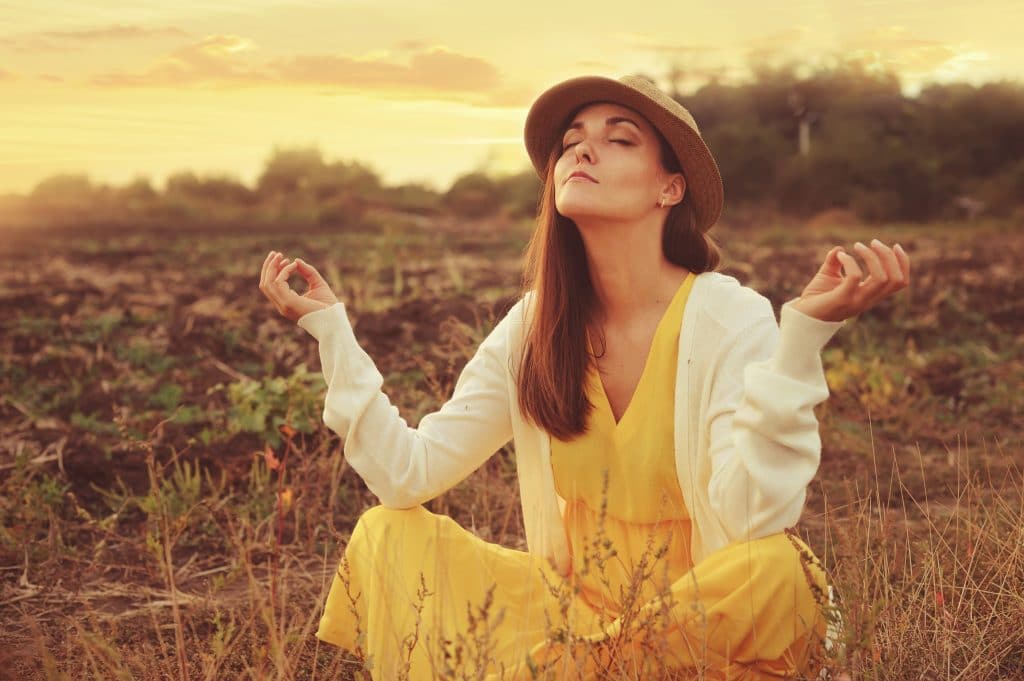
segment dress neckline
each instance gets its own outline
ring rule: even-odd
[[[691,279],[695,277],[695,273],[690,271],[684,278],[663,312],[655,328],[651,344],[647,351],[642,371],[628,403],[620,418],[616,421],[602,378],[596,364],[592,362],[588,370],[588,374],[594,382],[595,392],[599,393],[599,410],[606,414],[609,425],[614,435],[626,430],[633,417],[631,416],[637,395],[644,386],[646,377],[650,370],[651,357],[659,340],[663,333],[663,328],[669,318],[674,316],[678,304]],[[588,350],[593,357],[594,352],[590,339],[589,332],[586,333]]]

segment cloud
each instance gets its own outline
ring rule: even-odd
[[[720,61],[728,61],[727,57],[740,53],[757,56],[777,54],[797,47],[812,32],[808,26],[798,25],[772,33],[736,42],[714,44],[689,40],[667,40],[662,36],[637,33],[619,33],[611,35],[627,48],[648,51],[667,58],[693,63],[699,62],[702,57],[709,56]],[[719,72],[717,68],[711,71]]]
[[[581,60],[573,63],[578,69],[591,69],[597,71],[611,71],[617,68],[619,65],[604,61],[596,60]]]
[[[115,24],[111,26],[59,31],[43,31],[0,37],[0,45],[16,52],[75,52],[99,43],[127,40],[162,38],[179,38],[189,36],[188,32],[176,27],[150,27]]]
[[[294,83],[311,83],[383,90],[471,91],[475,92],[491,90],[501,85],[501,77],[495,66],[480,58],[459,54],[442,47],[434,47],[412,55],[406,63],[392,62],[383,54],[369,58],[357,58],[341,55],[303,55],[276,60],[268,64],[269,69],[280,79]]]
[[[720,45],[702,44],[685,41],[666,41],[664,37],[637,33],[617,33],[610,36],[623,44],[626,48],[650,51],[662,55],[696,55],[716,52],[727,48]]]
[[[913,36],[904,26],[891,25],[876,28],[858,35],[842,43],[842,49],[850,56],[868,64],[872,64],[907,74],[924,74],[940,72],[956,72],[965,70],[969,61],[988,61],[991,57],[988,52],[974,50],[965,44],[955,44]]]
[[[430,45],[424,41],[416,40],[406,40],[396,43],[395,48],[396,50],[405,52],[408,51],[418,51],[426,48]]]
[[[807,26],[799,25],[740,42],[740,46],[755,50],[771,50],[791,48],[795,47],[811,34],[811,29]]]
[[[288,86],[326,86],[330,88],[325,95],[348,91],[398,98],[432,96],[495,106],[526,106],[534,93],[521,85],[507,83],[497,67],[486,59],[459,53],[443,46],[431,46],[415,41],[396,43],[395,50],[406,53],[397,56],[392,50],[378,49],[359,55],[331,54],[303,54],[273,59],[260,64],[252,63],[253,44],[243,37],[232,35],[213,35],[165,55],[149,68],[136,72],[112,72],[95,75],[89,79],[92,84],[110,88],[180,86],[212,84],[243,87],[272,84]]]
[[[253,48],[251,41],[239,36],[221,34],[209,36],[197,42],[175,50],[159,59],[155,65],[141,72],[118,72],[95,75],[88,80],[92,84],[110,88],[160,86],[177,86],[216,81],[223,84],[254,85],[274,80],[269,74],[246,66],[243,62],[241,54]]]
[[[693,90],[711,81],[720,81],[738,77],[742,71],[734,65],[737,56],[744,53],[758,57],[766,57],[780,52],[783,46],[790,47],[804,35],[806,27],[800,26],[737,43],[720,43],[716,44],[686,40],[672,41],[660,36],[637,33],[619,33],[611,35],[628,49],[651,52],[665,62],[661,86],[667,86],[672,93]]]
[[[97,41],[148,38],[166,36],[176,37],[187,36],[188,32],[176,27],[151,27],[115,25],[109,27],[86,29],[71,31],[50,31],[38,33],[42,37],[65,40],[86,41]]]
[[[809,49],[808,40],[812,35],[810,27],[803,25],[798,25],[778,31],[738,42],[735,48],[737,53],[741,54],[746,64],[764,64],[780,60],[784,61],[793,60],[803,61],[807,58]]]

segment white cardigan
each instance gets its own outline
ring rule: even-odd
[[[808,485],[819,467],[821,444],[814,407],[830,396],[819,352],[844,322],[821,321],[783,304],[778,323],[769,299],[721,272],[698,273],[684,308],[675,381],[675,457],[679,484],[692,520],[691,552],[695,563],[733,541],[760,538],[793,526],[802,514]],[[357,341],[343,302],[305,315],[296,322],[318,341],[322,369],[328,387],[323,415],[324,423],[344,440],[344,455],[384,507],[408,508],[432,499],[466,478],[509,441],[513,440],[528,551],[545,556],[563,575],[569,573],[570,557],[561,518],[564,502],[556,493],[551,466],[549,434],[524,420],[518,408],[516,374],[532,291],[518,301],[486,337],[461,372],[451,397],[439,410],[423,417],[416,429],[409,426],[382,390],[383,376]]]

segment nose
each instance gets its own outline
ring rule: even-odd
[[[585,155],[589,163],[593,163],[592,151],[589,146],[589,142],[582,140],[573,146],[577,162]]]

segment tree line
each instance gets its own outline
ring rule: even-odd
[[[914,96],[903,95],[899,78],[893,72],[871,72],[858,61],[846,61],[800,76],[798,65],[754,66],[751,82],[730,86],[713,79],[689,94],[672,93],[693,114],[722,171],[726,206],[757,206],[795,217],[808,217],[827,209],[846,209],[865,222],[1024,216],[1024,87],[1017,82],[930,84]],[[252,188],[228,175],[199,176],[188,170],[170,175],[162,192],[141,176],[123,186],[96,185],[84,174],[62,173],[39,182],[27,195],[0,196],[0,225],[34,224],[171,225],[180,228],[240,224],[250,227],[288,225],[329,228],[366,226],[372,210],[484,220],[498,216],[515,219],[534,216],[541,184],[531,168],[499,177],[479,169],[460,175],[445,191],[414,183],[385,185],[376,170],[359,161],[327,161],[318,148],[275,148]]]

